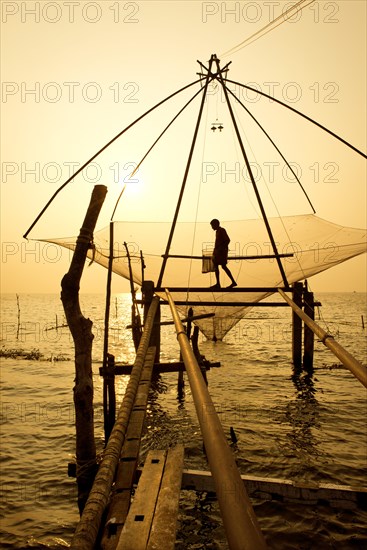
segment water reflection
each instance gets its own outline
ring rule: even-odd
[[[291,399],[286,403],[282,421],[287,423],[290,429],[286,435],[286,440],[285,447],[301,459],[303,467],[314,458],[321,454],[318,448],[320,443],[315,436],[314,430],[320,428],[320,409],[318,401],[316,398],[316,390],[314,382],[312,368],[306,371],[301,369],[293,369],[293,373],[291,377],[295,390],[295,399]]]
[[[177,388],[173,387],[165,382],[159,374],[153,378],[149,392],[148,403],[143,436],[141,446],[141,458],[145,458],[146,453],[151,449],[162,449],[174,446],[180,443],[184,444],[186,457],[190,455],[190,450],[197,448],[197,430],[192,421],[192,416],[185,406],[184,400],[177,400]]]

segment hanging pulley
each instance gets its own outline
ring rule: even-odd
[[[214,123],[212,123],[211,129],[214,133],[217,129],[221,132],[223,130],[223,126],[222,123],[216,122]]]

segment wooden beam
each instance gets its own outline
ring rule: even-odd
[[[331,506],[342,508],[351,509],[356,508],[367,509],[367,487],[354,487],[347,485],[341,485],[328,483],[304,482],[298,482],[290,480],[241,475],[243,481],[250,496],[253,496],[270,500],[282,500],[286,501],[313,505],[326,502]],[[204,471],[185,469],[183,472],[181,489],[186,490],[190,490],[211,492],[215,493],[214,481],[209,471]]]
[[[207,292],[211,293],[226,292],[232,292],[236,293],[241,292],[257,292],[272,293],[277,292],[279,287],[241,287],[227,288],[214,289],[208,286],[204,287],[169,287],[168,289],[170,293],[181,292]],[[156,287],[153,292],[165,292],[165,289],[161,287]],[[292,287],[280,287],[280,288],[286,292],[292,291]]]
[[[185,301],[175,300],[175,305],[186,306],[210,306],[221,307],[225,306],[240,307],[284,307],[288,305],[283,302],[230,302],[232,301],[221,302],[213,300],[209,301],[189,300]],[[161,305],[168,305],[167,302],[162,301]],[[137,300],[137,303],[142,303],[141,301]]]
[[[232,260],[244,260],[273,259],[277,257],[281,258],[286,257],[292,257],[295,255],[292,253],[285,253],[281,254],[276,255],[272,254],[266,255],[258,255],[236,256],[228,256],[228,261]],[[160,256],[164,258],[187,259],[196,259],[201,260],[206,259],[211,256],[183,255],[167,254],[163,254]]]
[[[194,315],[190,317],[186,317],[181,319],[181,322],[187,322],[206,318],[210,318],[215,316],[215,313],[205,313],[207,314]],[[161,326],[167,326],[172,325],[175,323],[172,321],[160,321],[158,324]],[[131,324],[126,326],[126,329],[130,329],[134,327]],[[154,325],[156,324],[155,322]]]
[[[181,372],[185,371],[185,366],[183,360],[178,362],[171,362],[155,363],[153,368],[153,372],[161,374],[166,373]],[[117,364],[115,367],[115,375],[126,375],[130,374],[133,366],[132,364]],[[220,368],[222,363],[218,362],[209,362],[209,360],[206,364],[207,371],[211,368]],[[103,367],[99,368],[100,375],[103,375]]]

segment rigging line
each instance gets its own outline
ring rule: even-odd
[[[278,207],[276,203],[269,187],[264,177],[263,180],[272,202],[278,215],[278,217],[280,221],[283,228],[283,230],[288,239],[288,242],[291,243],[292,241],[284,222],[283,218],[279,211]],[[300,270],[305,278],[305,273],[303,268],[297,255],[296,253],[296,260]],[[249,142],[249,146],[256,161],[256,156],[253,150],[252,149],[251,145]],[[243,128],[242,126],[240,118],[239,121],[243,132]],[[255,118],[254,120],[257,122]]]
[[[233,47],[225,53],[221,54],[220,58],[225,57],[232,53],[235,53],[241,49],[265,35],[277,27],[288,19],[287,16],[295,9],[296,13],[309,5],[315,1],[313,0],[300,0],[298,3],[292,6],[287,10],[279,16],[270,22],[261,29],[240,43]],[[308,1],[307,5],[304,3]],[[290,17],[293,15],[292,13]]]
[[[245,193],[246,193],[247,199],[253,210],[257,218],[261,218],[261,213],[257,205],[253,202],[252,198],[249,193],[248,188],[249,187],[245,184],[247,183],[244,176],[243,181],[244,185],[243,185]],[[238,148],[238,144],[235,139],[235,131],[233,125],[231,127],[232,132],[233,144],[233,145],[235,152],[238,165],[241,165]],[[245,131],[244,130],[241,123],[241,120],[237,117],[241,126],[243,132],[246,138],[246,140],[247,144],[251,147]],[[234,109],[235,111],[235,106]]]
[[[227,88],[228,92],[235,98],[257,124],[269,140],[277,151],[288,167],[294,176],[301,188],[311,207],[314,213],[317,213],[311,202],[303,186],[298,177],[290,165],[270,136],[256,118],[240,100],[229,88]]]
[[[363,157],[367,159],[367,155],[335,133],[316,121],[308,116],[287,104],[274,97],[269,95],[262,91],[251,87],[242,83],[228,79],[227,78],[227,82],[235,84],[245,88],[261,95],[285,107],[311,122],[331,135],[335,138],[343,143]]]
[[[133,171],[130,175],[129,179],[133,177],[145,159],[168,129],[179,116],[197,96],[202,92],[203,88],[200,88],[190,99],[181,109],[169,123],[161,133],[152,145],[145,154]],[[111,219],[112,220],[115,214],[118,204],[123,193],[126,187],[125,184],[118,198],[113,211]]]
[[[204,105],[206,99],[208,86],[214,75],[211,75],[211,67],[215,58],[213,55],[210,60],[208,72],[205,78],[205,82],[204,91],[201,102],[198,115],[190,150],[182,183],[172,223],[171,228],[166,247],[165,254],[161,267],[157,284],[157,288],[161,286],[170,248],[172,241],[183,196],[193,155],[194,150],[202,116]]]
[[[192,86],[203,80],[200,78],[195,81],[183,87],[171,94],[149,109],[134,121],[127,126],[106,144],[85,163],[69,178],[60,186],[52,196],[44,207],[31,225],[23,236],[23,238],[27,238],[28,234],[33,228],[42,216],[46,210],[53,201],[60,191],[69,183],[85,168],[101,153],[123,134],[136,124],[138,122],[157,108],[173,97]]]
[[[193,234],[191,250],[191,256],[193,256],[194,246],[196,234],[197,221],[199,209],[201,191],[202,183],[202,169],[199,171],[201,172],[199,182],[197,200],[195,216],[194,230]],[[189,298],[189,292],[191,277],[193,258],[191,258],[189,265],[189,269],[187,285],[186,302],[188,302]],[[202,150],[202,157],[201,168],[203,165],[206,146],[206,136],[208,132],[204,131],[204,138]],[[205,123],[204,128],[206,129],[208,125],[208,120],[209,102],[207,102],[206,109],[205,119]]]
[[[254,204],[252,199],[249,193],[247,183],[243,176],[243,188],[246,194],[248,201],[256,215],[259,219],[261,217],[261,213],[258,209],[256,204]],[[233,146],[235,153],[238,165],[241,166],[240,158],[238,148],[238,144],[235,138],[236,138],[235,130],[233,124],[231,126],[231,131],[233,142]],[[237,281],[241,275],[242,269],[244,266],[244,262],[240,261],[237,273]],[[242,131],[243,131],[242,125],[241,125]]]
[[[236,133],[243,157],[245,161],[250,177],[251,181],[262,215],[267,231],[276,259],[282,279],[285,285],[288,286],[286,275],[276,246],[268,219],[258,190],[256,184],[242,140],[230,101],[226,86],[224,84],[223,78],[219,70],[219,59],[215,59],[217,65],[220,81],[225,95],[226,101],[232,121]]]

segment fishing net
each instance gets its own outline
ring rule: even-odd
[[[248,303],[260,301],[273,293],[266,288],[284,286],[278,263],[274,257],[272,248],[263,219],[220,221],[231,238],[228,265],[239,287],[257,289],[250,292],[226,290],[231,281],[220,268],[221,290],[206,291],[216,282],[207,259],[208,252],[214,248],[214,234],[208,222],[178,222],[175,229],[160,287],[169,289],[181,287],[185,290],[172,291],[173,299],[180,304],[177,308],[186,316],[192,301],[196,304],[192,306],[194,314],[213,313],[214,317],[195,321],[204,335],[209,339],[221,339],[251,309],[251,305],[235,305],[244,302]],[[288,284],[306,279],[351,258],[367,251],[366,230],[341,226],[322,219],[312,214],[268,219],[279,254],[284,255],[281,259]],[[171,228],[171,222],[135,222],[128,221],[113,223],[113,272],[129,280],[129,263],[125,243],[128,247],[134,284],[141,286],[143,280],[150,280],[157,284]],[[87,253],[90,259],[108,268],[110,244],[110,226],[94,233],[94,247]],[[77,237],[44,240],[74,250]],[[165,292],[156,292],[164,300]],[[209,306],[203,302],[212,302]]]

